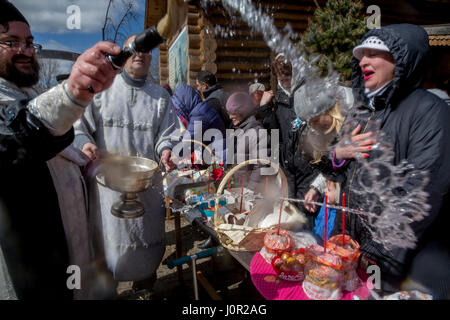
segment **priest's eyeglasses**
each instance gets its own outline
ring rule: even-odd
[[[42,50],[42,46],[39,44],[25,42],[15,41],[0,41],[0,44],[2,44],[6,45],[15,50],[21,49],[25,51],[26,50],[30,50],[37,53],[41,51]]]

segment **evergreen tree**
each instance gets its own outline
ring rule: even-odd
[[[364,15],[362,15],[363,5],[359,0],[329,0],[323,9],[315,1],[317,7],[313,19],[309,19],[309,25],[302,37],[306,52],[321,56],[316,64],[324,77],[328,71],[328,63],[330,63],[335,70],[340,73],[342,82],[349,81],[351,76],[351,70],[352,50],[357,44],[362,37],[368,30],[366,26]]]

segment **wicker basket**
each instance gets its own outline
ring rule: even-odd
[[[239,251],[258,251],[262,248],[264,237],[267,231],[272,230],[269,228],[255,228],[248,226],[230,224],[225,221],[225,219],[218,214],[218,206],[215,206],[214,219],[214,223],[213,223],[216,234],[221,243],[221,245],[228,249]],[[252,159],[241,163],[232,168],[225,176],[222,180],[217,190],[216,197],[216,202],[217,204],[228,181],[233,175],[233,174],[246,165],[255,163],[255,161],[264,165],[269,165],[277,170],[286,185],[286,196],[288,196],[287,184],[287,180],[285,175],[281,168],[276,164],[269,160],[263,159]],[[233,234],[234,240],[228,235]]]

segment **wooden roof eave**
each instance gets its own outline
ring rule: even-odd
[[[427,32],[429,36],[446,35],[450,35],[450,23],[448,24],[444,24],[428,25],[424,25],[422,26]]]
[[[429,38],[429,45],[432,46],[450,46],[450,23],[448,24],[424,25],[423,26],[426,31],[427,31]]]

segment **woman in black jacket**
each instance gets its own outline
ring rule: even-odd
[[[381,288],[387,292],[415,288],[432,294],[434,298],[442,299],[450,298],[450,241],[444,228],[449,225],[449,207],[448,194],[450,183],[450,110],[446,104],[436,96],[420,88],[423,76],[426,70],[426,59],[429,49],[427,32],[421,27],[409,24],[399,24],[371,30],[362,39],[359,46],[354,49],[352,80],[355,99],[364,103],[357,111],[358,118],[362,119],[357,129],[363,133],[368,120],[377,120],[384,138],[392,146],[393,154],[392,165],[398,165],[404,159],[416,169],[428,173],[429,180],[424,189],[429,195],[428,202],[430,209],[424,219],[409,224],[418,241],[415,249],[396,248],[389,250],[373,239],[369,230],[370,224],[364,217],[354,214],[346,214],[346,233],[356,240],[360,242],[363,260],[371,261],[381,267]],[[343,192],[347,193],[348,207],[365,210],[368,195],[355,192],[363,189],[358,178],[361,173],[361,163],[354,159],[357,153],[367,153],[366,161],[370,162],[380,155],[368,145],[357,148],[336,148],[333,157],[333,164],[344,169],[344,173],[340,178]],[[334,230],[340,233],[341,227],[339,218]]]

